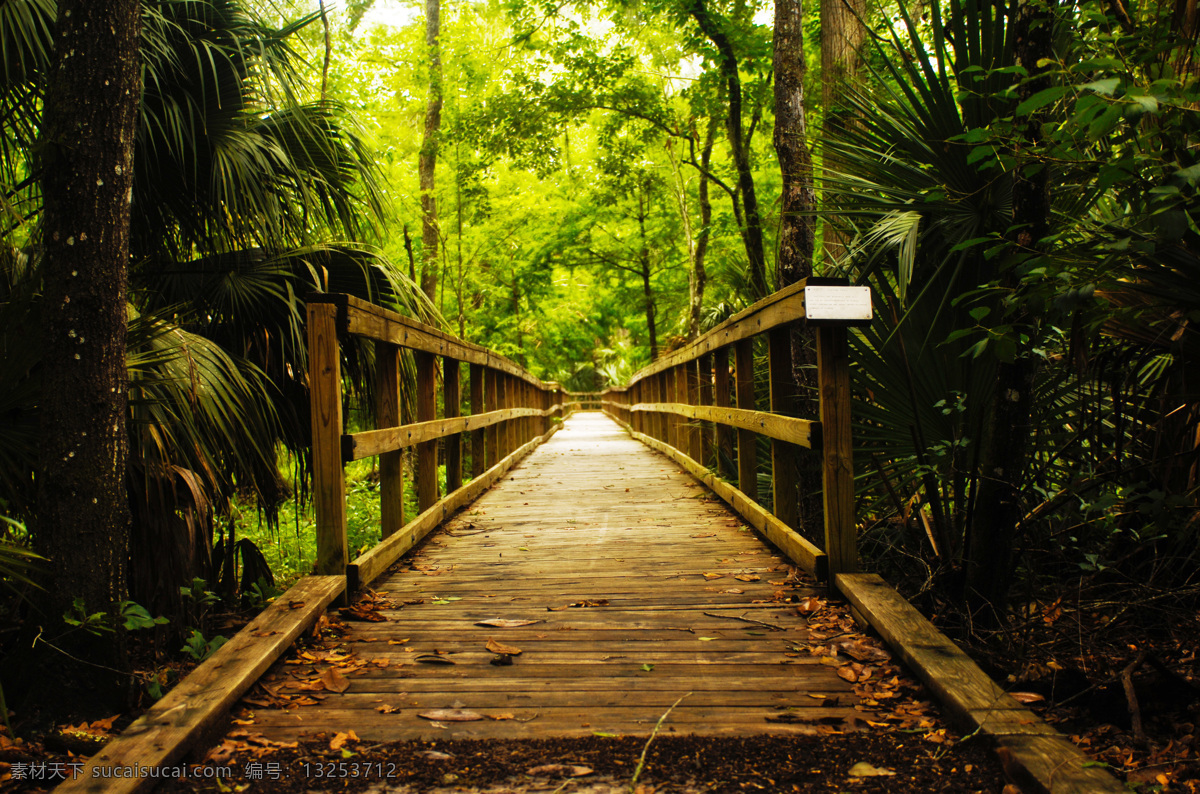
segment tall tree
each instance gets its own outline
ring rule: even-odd
[[[864,41],[866,33],[862,20],[865,9],[865,0],[820,0],[821,36],[822,100],[824,106],[826,131],[844,122],[837,108],[839,90],[853,81],[858,70],[860,48]],[[845,256],[845,235],[837,223],[826,222],[823,233],[823,251],[825,260],[835,264]],[[827,170],[839,170],[836,162],[826,159],[824,165]]]
[[[752,169],[749,137],[743,123],[743,89],[737,54],[732,40],[726,28],[727,20],[710,10],[707,0],[690,0],[688,12],[703,33],[717,49],[717,64],[725,84],[728,113],[726,119],[726,133],[737,176],[737,187],[740,194],[743,214],[742,231],[748,262],[751,299],[756,300],[767,295],[766,272],[762,223]]]
[[[442,70],[440,48],[440,0],[425,0],[426,44],[429,61],[429,85],[423,136],[418,165],[422,212],[423,269],[421,276],[421,286],[427,297],[432,301],[436,300],[439,272],[438,252],[439,240],[438,218],[435,191],[435,178],[443,102],[442,85]]]
[[[141,4],[138,0],[63,0],[59,4],[54,59],[44,107],[42,158],[44,278],[41,464],[38,474],[38,538],[52,563],[55,583],[50,596],[53,615],[61,615],[79,597],[89,610],[115,611],[125,596],[130,517],[125,484],[127,445],[126,301],[130,237],[130,207],[140,87],[138,52]]]

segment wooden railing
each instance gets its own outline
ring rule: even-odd
[[[668,354],[636,373],[627,386],[604,391],[604,410],[640,440],[668,455],[704,482],[796,563],[822,579],[858,569],[854,515],[850,415],[850,383],[846,328],[871,322],[870,294],[866,287],[849,287],[843,280],[811,279],[775,293],[713,329],[684,348]],[[804,448],[821,455],[824,516],[824,550],[800,536],[796,457]],[[795,417],[795,383],[792,375],[791,326],[804,322],[816,331],[819,417]],[[772,511],[758,504],[756,434],[771,438]],[[770,386],[770,412],[757,411],[754,370],[754,337],[764,334]],[[733,459],[736,444],[736,472],[725,470],[724,461]],[[715,458],[716,473],[704,463]]]
[[[572,410],[600,410],[602,407],[603,396],[601,392],[578,392],[564,391],[564,406]]]
[[[314,294],[307,299],[313,462],[313,486],[317,541],[317,574],[346,575],[348,594],[369,583],[452,513],[475,499],[526,454],[555,432],[564,410],[564,394],[557,384],[541,382],[506,357],[345,294]],[[353,561],[348,560],[344,464],[371,456],[379,456],[381,515],[381,542]],[[341,345],[353,336],[374,340],[376,365],[377,429],[350,434],[344,433],[342,409]],[[411,350],[416,374],[415,422],[401,425],[400,365],[402,350]],[[405,521],[402,449],[416,447],[417,516]],[[461,363],[469,364],[469,414],[462,416]],[[439,493],[438,441],[444,443],[445,493]],[[472,480],[463,485],[463,447],[469,443]],[[441,361],[442,417],[437,417],[438,357]]]

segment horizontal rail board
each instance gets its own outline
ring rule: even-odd
[[[530,452],[557,432],[557,426],[550,429],[545,435],[536,437],[523,445],[470,482],[444,497],[395,533],[347,565],[347,589],[353,591],[368,584],[383,573],[403,555],[457,510],[471,503]]]
[[[286,650],[301,633],[316,622],[331,602],[344,592],[346,580],[341,576],[308,576],[301,579],[178,684],[144,714],[91,758],[77,776],[60,784],[55,791],[120,793],[149,789],[160,779],[146,774],[121,778],[100,775],[100,768],[156,768],[178,763],[224,716],[231,707]]]
[[[656,439],[634,430],[627,424],[610,416],[626,429],[632,437],[669,457],[708,487],[729,505],[763,536],[800,567],[822,580],[828,577],[827,557],[825,553],[736,488],[719,478],[705,467],[680,451]]]
[[[469,416],[415,423],[350,434],[342,435],[342,456],[344,463],[394,451],[421,443],[435,440],[460,433],[476,430],[516,418],[533,416],[542,417],[550,414],[549,410],[530,408],[513,408]]]
[[[640,403],[626,409],[641,412],[671,413],[693,419],[715,422],[737,428],[749,430],[772,438],[812,449],[819,448],[821,423],[816,421],[729,407],[719,407],[671,403]]]
[[[306,297],[307,303],[331,303],[339,308],[339,331],[491,368],[514,376],[546,390],[550,386],[536,378],[514,362],[483,347],[454,337],[437,329],[347,294],[337,293],[314,293]]]

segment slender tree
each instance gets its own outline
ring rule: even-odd
[[[54,60],[45,102],[42,145],[43,241],[44,245],[42,323],[43,378],[37,534],[45,554],[52,560],[55,586],[49,591],[52,616],[62,615],[76,598],[82,599],[86,609],[114,612],[125,598],[130,517],[125,482],[127,447],[126,297],[129,260],[131,192],[140,85],[138,53],[140,8],[139,0],[63,0],[59,3]]]
[[[443,104],[442,85],[443,78],[440,51],[440,0],[425,0],[426,34],[426,43],[429,60],[429,85],[423,136],[418,165],[422,212],[423,267],[421,277],[421,288],[431,301],[435,301],[439,278],[439,261],[438,257],[439,235],[438,217],[435,192],[435,175],[441,126],[441,113]]]

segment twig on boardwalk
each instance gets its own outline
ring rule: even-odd
[[[631,779],[629,788],[630,794],[634,794],[638,778],[643,770],[649,748],[657,734],[663,723],[676,706],[678,706],[684,699],[693,693],[690,692],[685,694],[675,701],[659,719],[647,740],[644,746],[637,766]]]
[[[783,627],[754,619],[747,618],[740,616],[726,615],[722,615],[704,611],[704,615],[716,618],[737,620],[759,625],[777,631],[784,631],[787,630]]]

